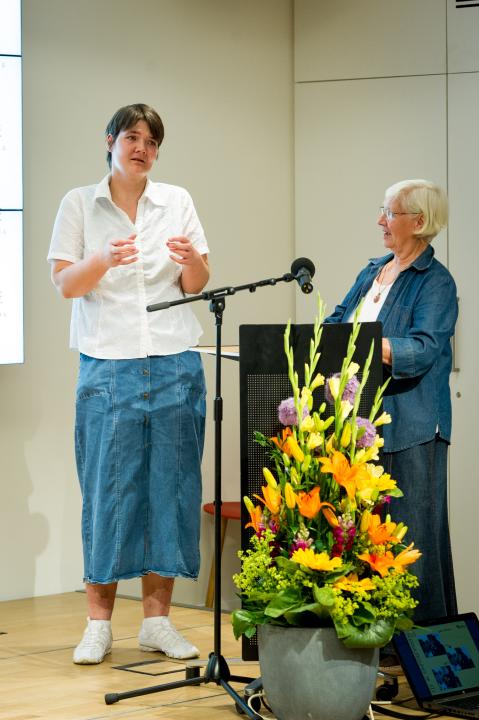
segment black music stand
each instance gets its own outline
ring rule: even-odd
[[[221,653],[221,513],[222,495],[221,470],[222,446],[222,433],[221,429],[223,405],[221,393],[221,332],[226,296],[235,294],[239,291],[246,290],[254,293],[258,287],[273,286],[280,282],[290,282],[297,278],[291,273],[286,273],[280,277],[267,279],[239,286],[220,288],[175,301],[158,303],[147,307],[148,312],[167,309],[174,306],[201,300],[210,301],[209,309],[215,315],[216,337],[215,350],[216,358],[216,391],[214,403],[215,440],[215,516],[214,530],[215,544],[215,591],[213,612],[214,616],[214,649],[209,655],[207,664],[203,676],[199,675],[187,668],[185,679],[178,681],[120,693],[107,693],[104,698],[107,705],[113,704],[121,700],[153,693],[213,682],[222,686],[235,702],[238,710],[253,720],[258,720],[259,716],[251,709],[246,701],[231,686],[230,682],[250,683],[254,678],[232,675],[225,659]]]

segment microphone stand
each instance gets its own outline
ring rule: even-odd
[[[230,682],[250,683],[256,679],[231,674],[227,663],[221,652],[221,525],[222,479],[221,469],[222,451],[222,434],[223,400],[221,394],[221,333],[226,296],[233,295],[240,291],[247,290],[254,293],[258,287],[273,286],[280,282],[290,282],[298,277],[294,274],[286,273],[280,277],[267,279],[234,287],[229,286],[202,292],[201,294],[173,301],[167,301],[147,306],[147,311],[152,312],[169,308],[174,306],[202,300],[210,302],[209,309],[215,315],[216,337],[216,394],[214,402],[214,415],[215,429],[214,442],[215,452],[214,533],[215,589],[213,610],[214,618],[214,650],[209,654],[207,663],[203,676],[193,676],[187,667],[185,680],[173,682],[121,693],[109,693],[105,695],[105,703],[109,705],[124,699],[189,686],[212,682],[222,686],[235,702],[238,710],[254,720],[260,717],[251,709],[240,695],[231,687]]]

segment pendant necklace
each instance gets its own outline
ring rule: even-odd
[[[378,292],[373,298],[373,303],[378,303],[381,298],[382,294],[387,287],[393,284],[399,273],[398,271],[393,278],[391,283],[387,283],[383,284],[380,280],[380,277],[384,278],[386,274],[386,270],[384,266],[376,279],[379,286]]]

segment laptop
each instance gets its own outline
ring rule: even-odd
[[[425,709],[439,714],[470,718],[479,718],[479,621],[475,613],[471,612],[427,622],[410,630],[396,634],[393,639],[393,643],[408,682],[418,704]]]

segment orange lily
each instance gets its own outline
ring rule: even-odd
[[[323,509],[322,507],[322,512],[328,523],[331,527],[337,527],[339,524],[337,517],[333,511],[328,507],[324,507]]]
[[[378,514],[372,514],[369,519],[369,524],[367,531],[370,541],[375,545],[384,545],[387,543],[393,544],[398,542],[398,538],[394,534],[397,526],[395,522],[387,521],[382,523]]]
[[[334,506],[326,502],[321,502],[319,493],[320,489],[318,485],[309,492],[301,491],[297,493],[296,498],[297,503],[300,514],[304,517],[311,519],[317,516],[317,515],[322,508],[332,508],[334,511]]]
[[[408,547],[396,556],[395,561],[395,565],[396,569],[400,572],[404,572],[405,566],[413,563],[417,561],[422,554],[418,549],[414,549],[414,543],[411,543]]]
[[[405,566],[413,563],[417,561],[421,555],[420,551],[413,548],[413,542],[407,548],[395,557],[392,552],[388,551],[383,554],[363,553],[357,557],[366,562],[383,577],[387,575],[390,569],[394,569],[400,572],[405,572]]]
[[[333,570],[342,565],[342,561],[339,557],[330,558],[326,552],[316,553],[308,547],[307,549],[297,549],[292,555],[291,560],[314,570],[323,571],[328,571]]]
[[[361,593],[370,591],[375,589],[375,585],[370,578],[365,578],[359,581],[357,573],[350,573],[350,574],[341,578],[334,583],[334,587],[344,591]]]
[[[290,427],[286,427],[286,428],[282,430],[282,436],[280,440],[278,437],[271,437],[270,440],[277,445],[277,446],[281,451],[286,453],[289,457],[292,455],[291,451],[286,441],[287,441],[288,437],[292,435],[292,431]]]
[[[261,506],[254,506],[251,502],[248,504],[245,503],[247,508],[250,515],[251,521],[245,525],[245,529],[246,528],[252,527],[257,534],[260,531],[262,526],[264,528],[262,509]]]
[[[264,499],[259,496],[255,494],[254,496],[268,508],[273,515],[278,515],[281,506],[282,500],[281,491],[279,487],[274,488],[269,485],[265,485],[267,486],[262,486],[262,491]]]
[[[356,493],[357,485],[360,481],[369,478],[368,472],[363,465],[357,464],[350,466],[349,462],[345,456],[340,451],[333,451],[332,458],[326,457],[322,457],[318,459],[322,464],[322,472],[327,473],[331,473],[336,481],[340,486],[344,487],[349,498],[353,499]]]
[[[385,577],[389,573],[389,569],[395,567],[395,559],[393,555],[390,551],[383,554],[371,553],[366,552],[358,555],[358,558],[369,564],[372,569],[379,573],[381,577]]]

